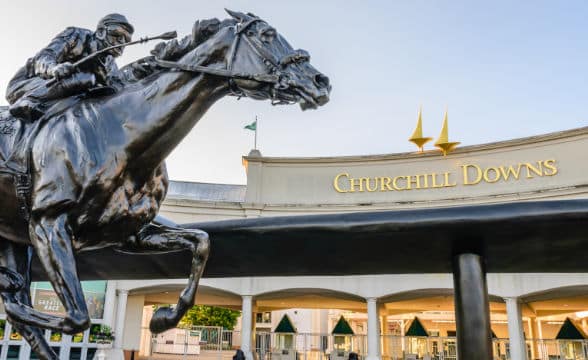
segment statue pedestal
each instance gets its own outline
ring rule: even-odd
[[[103,348],[99,347],[94,357],[95,360],[124,360],[124,354],[122,349],[118,348]]]

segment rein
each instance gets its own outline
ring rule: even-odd
[[[233,72],[227,69],[218,69],[205,66],[182,64],[174,61],[170,61],[155,59],[155,62],[160,66],[165,68],[176,69],[189,72],[202,73],[217,76],[231,78],[250,80],[274,84],[279,82],[279,76],[274,74],[266,74],[262,73],[258,74],[253,74]]]
[[[234,83],[234,79],[252,80],[263,83],[271,84],[278,89],[285,89],[289,85],[283,81],[289,77],[281,70],[290,64],[309,61],[310,57],[306,51],[302,50],[297,50],[292,53],[286,55],[277,61],[272,55],[249,38],[246,34],[244,35],[245,30],[255,23],[263,20],[259,18],[254,18],[244,23],[240,23],[236,25],[235,32],[236,36],[231,47],[231,52],[229,56],[226,69],[213,68],[208,66],[183,64],[173,61],[162,60],[155,58],[154,61],[163,68],[176,69],[188,72],[200,73],[227,78],[229,82],[229,87],[234,95],[241,97],[246,96],[237,87]],[[237,50],[241,42],[241,37],[245,41],[256,54],[261,58],[263,62],[269,69],[270,73],[247,73],[235,72],[232,70],[233,64]],[[279,101],[276,103],[283,103],[283,101]]]

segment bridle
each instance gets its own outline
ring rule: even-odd
[[[275,59],[275,57],[263,47],[250,39],[246,32],[249,27],[257,22],[265,22],[261,19],[256,17],[244,22],[235,24],[235,37],[231,46],[226,69],[213,68],[208,66],[183,64],[173,61],[162,60],[155,58],[155,62],[161,67],[190,72],[200,73],[227,78],[232,95],[240,97],[246,97],[245,93],[235,84],[234,79],[252,80],[273,85],[273,89],[278,90],[285,90],[290,86],[289,81],[289,75],[284,71],[288,65],[308,62],[310,59],[309,53],[304,50],[299,49],[287,54],[280,59]],[[268,69],[268,73],[249,73],[233,72],[233,66],[238,48],[241,42],[245,42],[262,61]],[[281,99],[277,99],[274,91],[270,91],[272,104],[289,104],[292,102]]]

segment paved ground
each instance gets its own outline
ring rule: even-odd
[[[224,351],[221,353],[217,351],[202,350],[200,355],[181,355],[159,354],[154,354],[151,356],[134,358],[140,360],[232,360],[232,358],[235,354],[235,350]],[[328,358],[324,353],[317,351],[312,351],[307,353],[305,358],[304,355],[298,354],[297,359],[300,360],[327,360]],[[271,358],[267,355],[264,359],[268,360]]]
[[[144,357],[139,357],[138,360],[197,360],[232,360],[233,355],[235,354],[235,350],[221,352],[215,351],[208,351],[204,350],[206,351],[201,351],[201,355],[181,355],[159,354],[153,354],[152,356]]]

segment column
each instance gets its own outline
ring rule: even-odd
[[[534,317],[530,319],[530,320],[533,342],[533,347],[532,345],[533,352],[534,350],[533,357],[534,359],[539,358],[543,358],[541,351],[540,343],[540,339],[541,337],[539,333],[538,327],[538,323],[541,321],[535,317]]]
[[[380,354],[384,357],[388,358],[390,355],[389,351],[390,349],[390,340],[388,328],[387,315],[384,315],[380,317],[381,339],[381,350]]]
[[[511,360],[526,360],[526,345],[524,337],[523,322],[522,317],[521,304],[517,298],[513,297],[505,297],[508,321],[508,326],[510,350]]]
[[[492,350],[492,341],[490,325],[489,304],[485,271],[482,257],[472,253],[466,253],[453,256],[453,272],[455,296],[455,309],[458,359],[477,360],[491,360],[493,355]]]
[[[535,345],[536,343],[537,342],[533,341],[536,337],[536,333],[535,332],[536,330],[533,325],[534,321],[529,317],[528,319],[527,317],[527,330],[528,328],[527,337],[531,340],[530,349],[529,347],[530,355],[530,359],[535,359],[537,354]],[[524,348],[527,349],[527,347]]]
[[[122,290],[118,290],[117,314],[115,321],[116,326],[114,332],[115,332],[114,349],[122,349],[123,340],[124,324],[125,320],[126,310],[128,295],[128,290]]]
[[[377,298],[367,298],[367,311],[368,315],[367,328],[367,360],[380,360],[380,349],[379,340],[380,340],[377,305]]]
[[[105,300],[103,318],[103,324],[107,325],[112,328],[115,326],[113,321],[115,308],[116,298],[116,293],[117,281],[107,281],[106,291],[105,296]]]
[[[543,340],[542,327],[541,321],[538,317],[537,319],[537,324],[538,334],[540,339]]]
[[[548,354],[544,354],[543,337],[542,330],[542,326],[541,321],[538,317],[536,320],[537,331],[538,337],[541,341],[540,340],[539,351],[539,355],[542,360],[544,355],[546,358]]]
[[[404,320],[400,320],[401,342],[401,349],[403,353],[406,351],[405,331],[405,322]]]
[[[252,319],[252,295],[242,295],[242,304],[241,339],[241,348],[247,360],[253,360],[252,349],[251,351],[252,337],[252,328],[253,324]]]

